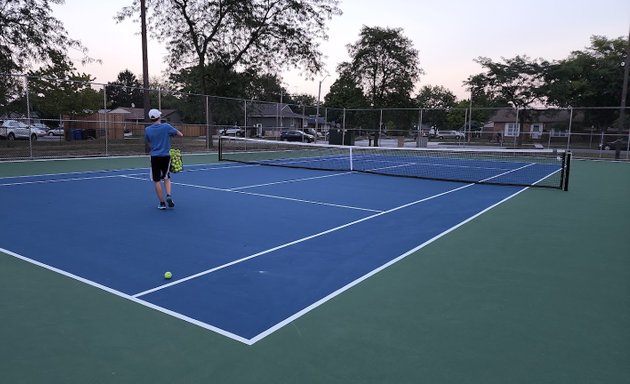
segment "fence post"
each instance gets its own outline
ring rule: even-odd
[[[102,85],[103,89],[103,109],[105,116],[104,126],[105,128],[105,153],[107,157],[109,155],[108,148],[108,136],[109,129],[107,105],[107,98],[106,85]],[[123,134],[123,139],[124,137],[124,132]]]
[[[514,142],[513,144],[516,148],[517,144],[517,140],[521,139],[520,138],[521,132],[521,128],[519,120],[519,107],[516,107],[516,125],[515,127],[518,133],[519,134],[514,135]]]
[[[383,118],[383,109],[380,109],[380,113],[379,128],[379,137],[382,136],[382,132]]]
[[[342,129],[342,146],[345,142],[345,138],[346,122],[346,108],[344,108],[343,111]]]
[[[205,94],[206,106],[205,104],[206,110],[206,150],[208,150],[213,147],[213,135],[210,126],[210,115],[209,96]]]
[[[568,131],[567,144],[567,151],[570,150],[571,133],[572,129],[572,125],[573,109],[571,106],[569,109],[570,110],[569,123]]]
[[[422,108],[419,108],[418,121],[417,134],[416,143],[416,147],[420,147],[422,131],[422,112],[423,112]]]
[[[30,106],[29,85],[28,76],[24,74],[24,79],[26,98],[26,111],[27,121],[29,129],[29,156],[32,160],[33,156],[33,150],[31,134],[32,130],[31,129],[32,125],[30,111]]]

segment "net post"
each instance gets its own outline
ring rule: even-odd
[[[568,191],[569,178],[570,172],[570,167],[572,154],[571,151],[567,151],[566,153],[565,151],[565,155],[563,158],[563,170],[561,178],[561,186],[563,191]]]
[[[353,171],[353,157],[352,148],[350,145],[349,150],[349,165],[350,171]]]
[[[223,157],[222,142],[222,136],[219,135],[218,142],[218,161],[222,161]]]

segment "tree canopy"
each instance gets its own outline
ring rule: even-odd
[[[592,36],[591,45],[584,50],[572,52],[568,58],[552,62],[542,59],[531,59],[526,56],[519,56],[509,59],[502,58],[502,62],[496,62],[488,58],[479,57],[476,61],[484,67],[485,72],[469,77],[465,83],[471,90],[476,106],[492,107],[509,105],[522,109],[535,106],[584,108],[585,123],[603,129],[614,125],[619,116],[619,110],[609,107],[618,107],[622,98],[624,69],[623,64],[627,54],[628,40],[624,38],[610,39],[600,36]],[[524,119],[525,115],[521,114],[519,118]],[[626,106],[630,106],[630,102],[626,102]]]
[[[410,105],[410,96],[416,81],[422,72],[419,65],[418,52],[413,47],[411,40],[404,36],[401,28],[387,28],[362,26],[359,39],[356,43],[347,46],[351,61],[342,63],[338,66],[338,71],[354,78],[355,82],[367,97],[371,105],[377,107],[406,107]]]
[[[480,57],[474,61],[485,68],[486,72],[471,77],[465,82],[474,92],[483,93],[494,99],[505,101],[514,107],[521,108],[529,107],[536,103],[543,103],[546,99],[544,83],[544,69],[550,64],[542,59],[531,59],[525,55],[519,55],[513,58],[502,58],[502,62],[497,62],[485,57]]]
[[[432,86],[428,85],[421,88],[420,92],[415,99],[416,105],[421,108],[429,110],[423,112],[423,122],[428,125],[440,128],[448,128],[448,110],[455,106],[457,98],[451,91],[442,86]]]
[[[347,71],[341,73],[331,86],[329,91],[324,98],[324,105],[331,107],[335,107],[358,108],[367,106],[369,103],[362,90],[355,80],[354,76]]]
[[[142,85],[135,75],[127,69],[118,74],[117,81],[108,83],[105,87],[110,108],[140,106],[143,104],[143,96]]]
[[[70,38],[60,21],[52,16],[51,4],[63,4],[64,0],[12,0],[2,2],[0,13],[0,74],[21,74],[25,73],[36,65],[40,66],[51,65],[61,57],[67,60],[66,52],[70,47],[86,54],[86,50],[78,40]],[[22,82],[13,76],[0,76],[0,107],[5,107],[19,92]],[[86,55],[83,60],[90,60]]]
[[[564,107],[571,106],[607,107],[619,105],[621,98],[624,66],[622,65],[626,56],[628,41],[623,38],[609,39],[602,36],[592,36],[591,45],[584,50],[572,52],[569,57],[552,64],[546,69],[544,76],[547,86],[546,92],[551,103]]]
[[[212,81],[219,82],[220,78],[213,77],[213,72],[204,71],[207,65],[220,66],[224,71],[252,69],[274,73],[289,66],[303,67],[309,73],[318,73],[323,65],[318,41],[327,38],[325,23],[335,15],[339,15],[338,0],[228,0],[192,1],[184,0],[146,0],[149,17],[148,26],[153,35],[166,43],[169,52],[167,61],[172,71],[197,66],[197,75],[204,75],[201,79],[202,91],[207,94],[207,83]],[[133,5],[124,8],[117,15],[119,21],[140,13],[140,0],[134,0]]]

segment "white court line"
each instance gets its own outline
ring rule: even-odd
[[[528,189],[525,187],[511,195],[452,227],[372,271],[348,284],[264,331],[250,339],[247,339],[216,327],[150,303],[137,297],[150,292],[146,291],[132,296],[50,266],[1,248],[0,251],[15,257],[93,286],[153,309],[225,336],[248,345],[252,345],[270,334],[314,309],[331,299],[420,249],[465,224],[484,213]],[[270,252],[302,242],[346,227],[426,201],[475,185],[476,184],[468,184],[460,187],[391,209],[314,235],[261,252],[186,278],[188,280]],[[498,177],[519,170],[514,169],[481,181],[483,181]],[[175,284],[168,284],[163,286],[155,288],[151,291],[162,289]],[[181,283],[186,279],[182,279],[172,283]],[[549,174],[537,182],[539,182],[550,176]],[[518,169],[534,165],[528,164]],[[232,191],[238,193],[245,192]],[[116,175],[124,177],[124,175]]]
[[[248,339],[195,319],[167,309],[138,298],[142,293],[134,295],[129,295],[92,281],[40,262],[23,256],[0,247],[1,252],[76,280],[123,298],[211,331],[247,345],[252,345],[279,329],[363,281],[412,254],[431,243],[497,206],[514,197],[529,188],[522,189],[463,221],[455,225],[376,269],[373,270],[333,292],[318,301],[299,311],[250,339]],[[403,208],[472,186],[473,184],[468,184],[452,190],[395,208],[389,211],[348,224],[343,227]],[[311,237],[319,236],[336,229],[331,230]],[[245,261],[241,259],[229,264]],[[257,256],[252,254],[248,259]],[[211,273],[207,270],[204,274]],[[192,275],[189,279],[194,278]]]
[[[135,297],[139,297],[170,287],[174,286],[228,267],[269,253],[301,243],[360,223],[384,215],[421,203],[467,188],[476,184],[468,184],[452,189],[412,202],[356,220],[309,236],[268,249],[242,258],[186,277],[133,295]]]
[[[255,185],[251,185],[233,188],[230,190],[235,191],[245,189],[260,187],[274,185],[290,183],[305,181],[314,180],[331,177],[341,176],[344,175],[351,174],[354,172],[345,172],[341,173],[338,173],[320,176],[311,177],[294,179],[286,180]]]
[[[482,182],[483,182],[494,179],[495,178],[503,176],[510,173],[515,172],[528,167],[536,165],[535,163],[530,163],[521,167],[507,171],[491,177],[481,180],[479,181]],[[541,180],[537,181],[538,182]]]
[[[146,301],[134,297],[109,287],[84,278],[79,276],[24,256],[0,247],[1,252],[24,261],[49,270],[102,290],[120,297],[153,309],[166,314],[201,327],[210,330],[227,337],[250,345],[249,340],[217,327],[207,324],[195,319],[156,305]]]
[[[23,185],[36,184],[57,183],[77,181],[93,180],[97,179],[116,178],[122,175],[107,175],[105,176],[96,176],[76,178],[54,179],[42,180],[28,181],[9,183],[1,183],[0,186],[12,186]]]
[[[172,184],[182,186],[200,189],[241,194],[245,195],[261,197],[296,202],[339,208],[356,210],[368,212],[383,212],[380,210],[366,208],[337,204],[301,199],[258,193],[242,191],[234,189],[230,189],[197,185],[171,181]],[[125,178],[146,181],[146,179],[127,175],[120,175],[120,177]]]
[[[400,165],[403,166],[427,166],[449,168],[477,169],[486,170],[494,170],[503,171],[508,170],[511,168],[499,167],[475,166],[470,165],[456,164],[450,164],[427,162],[423,162],[419,161],[417,162],[408,162]],[[366,159],[362,159],[357,162],[366,162],[385,163],[389,163],[398,164],[401,162],[394,161]],[[498,162],[502,163],[513,164],[513,162],[509,162],[491,159],[483,159],[483,161]]]
[[[399,164],[383,167],[381,167],[369,169],[365,170],[371,172],[376,171],[389,169],[398,168],[410,166],[417,165],[417,163],[402,163],[404,164]]]
[[[145,175],[148,169],[150,173],[150,167],[143,167],[141,168],[113,169],[105,170],[93,170],[70,172],[66,172],[42,174],[26,175],[6,176],[0,177],[0,181],[4,179],[22,179],[35,178],[52,177],[50,179],[7,183],[0,183],[0,186],[11,186],[32,184],[61,182],[72,181],[78,181],[116,177],[127,175],[132,176]],[[250,167],[258,167],[261,165],[231,165],[233,164],[219,165],[217,162],[217,166],[211,167],[197,168],[207,164],[196,164],[188,165],[184,172],[190,172],[227,169]],[[104,173],[115,173],[115,174],[99,176],[89,176],[69,178],[61,178],[58,176],[67,175],[78,175],[101,174]],[[67,159],[56,159],[52,161],[63,160],[69,160]],[[139,173],[140,169],[144,172]],[[42,161],[40,160],[32,160],[35,161]]]
[[[469,222],[481,215],[528,189],[528,187],[526,187],[492,205],[476,214],[444,231],[414,248],[395,258],[340,288],[298,312],[290,316],[257,335],[248,340],[248,345],[252,345],[279,329],[292,322],[316,308],[374,275],[414,253],[449,233]],[[467,187],[474,184],[470,184],[458,189]]]

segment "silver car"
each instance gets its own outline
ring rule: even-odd
[[[464,133],[454,130],[439,130],[435,136],[439,139],[458,139],[456,140],[464,139],[465,137]]]
[[[9,140],[22,139],[29,139],[29,137],[31,141],[36,141],[38,137],[45,136],[47,132],[43,129],[39,127],[35,126],[30,126],[20,121],[14,120],[0,120],[0,138]]]

